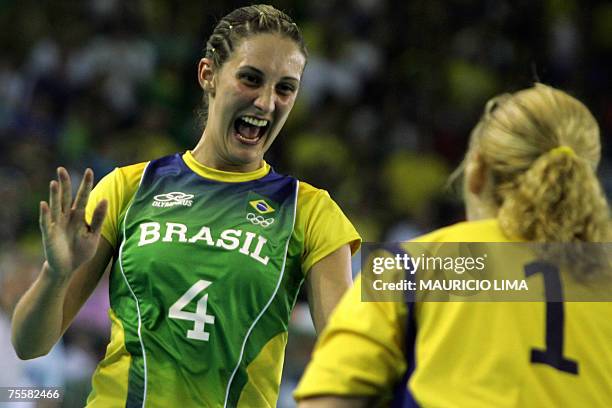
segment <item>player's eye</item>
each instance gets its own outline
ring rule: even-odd
[[[293,85],[288,83],[282,83],[277,86],[277,92],[278,92],[282,95],[287,96],[295,92],[297,88]]]
[[[240,75],[239,73],[239,78],[242,82],[248,86],[256,86],[260,85],[261,81],[260,77],[254,74],[248,73],[241,73]]]

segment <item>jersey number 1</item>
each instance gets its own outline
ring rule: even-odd
[[[194,321],[194,328],[187,331],[187,338],[205,341],[209,341],[209,333],[204,331],[205,324],[214,324],[215,319],[214,316],[206,314],[208,295],[207,293],[198,300],[196,308],[196,312],[191,312],[183,310],[190,302],[211,284],[211,281],[199,280],[172,305],[169,310],[169,318]]]
[[[546,347],[544,350],[536,349],[531,349],[531,362],[546,364],[559,370],[572,374],[578,374],[578,363],[563,356],[564,334],[564,303],[563,303],[561,282],[558,269],[553,265],[543,262],[534,262],[525,266],[525,275],[528,277],[537,273],[542,273],[544,279],[545,295],[547,299],[558,299],[558,302],[547,301],[546,306]]]

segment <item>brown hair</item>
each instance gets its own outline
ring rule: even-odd
[[[470,150],[477,148],[492,177],[492,198],[499,209],[498,218],[502,229],[506,235],[536,242],[606,242],[610,235],[610,215],[609,208],[595,173],[601,154],[598,125],[586,106],[565,92],[538,83],[534,87],[511,94],[505,94],[494,98],[488,102],[483,115],[471,135]]]
[[[225,63],[241,40],[260,33],[277,33],[294,41],[304,56],[308,56],[303,37],[298,27],[288,15],[270,5],[260,4],[238,8],[229,13],[220,20],[215,27],[205,46],[204,56],[212,60],[217,70]],[[208,110],[208,94],[204,93],[201,105],[198,110],[198,114],[202,127],[206,125]]]

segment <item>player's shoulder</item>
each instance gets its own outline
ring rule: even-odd
[[[414,241],[419,242],[507,242],[508,238],[503,233],[496,219],[486,219],[484,220],[460,222],[446,227],[441,228],[432,232],[416,238]]]
[[[134,164],[128,165],[115,168],[113,172],[119,178],[129,186],[138,184],[146,167],[149,162],[141,162]]]
[[[95,191],[106,197],[114,196],[117,200],[122,200],[127,197],[131,197],[137,189],[144,170],[148,162],[144,162],[118,167],[117,167],[103,177],[96,186]]]
[[[309,202],[319,200],[327,200],[331,201],[331,198],[329,194],[326,190],[318,188],[306,182],[300,180],[298,190],[298,199],[305,202]]]
[[[307,182],[299,181],[297,202],[298,216],[309,218],[314,215],[321,216],[327,214],[335,214],[339,210],[338,206],[326,190],[315,187]]]

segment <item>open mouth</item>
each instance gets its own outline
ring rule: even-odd
[[[269,126],[269,120],[261,119],[251,116],[245,115],[236,119],[234,123],[234,128],[236,132],[236,135],[240,142],[250,145],[256,145],[265,134]]]

